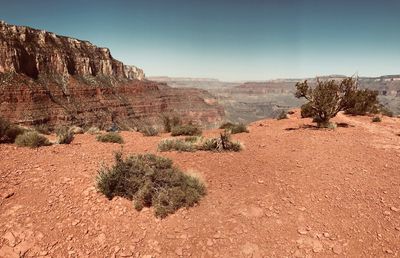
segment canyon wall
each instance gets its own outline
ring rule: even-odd
[[[208,92],[198,89],[183,89],[171,88],[165,84],[146,80],[143,70],[133,66],[125,65],[112,57],[110,51],[106,48],[99,48],[89,42],[56,35],[52,33],[21,26],[9,25],[4,22],[0,22],[0,115],[5,117],[16,123],[28,125],[45,124],[56,126],[60,124],[71,125],[107,127],[114,122],[129,127],[146,123],[160,123],[162,115],[174,114],[187,121],[193,121],[208,127],[219,125],[224,116],[224,110]]]

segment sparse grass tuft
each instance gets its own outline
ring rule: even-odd
[[[26,147],[37,148],[43,146],[48,146],[52,144],[49,141],[45,136],[41,135],[34,131],[28,131],[16,137],[15,142],[18,146],[22,147]]]
[[[85,132],[92,135],[100,134],[101,133],[99,128],[97,127],[91,127]]]
[[[73,141],[74,137],[74,135],[73,131],[66,127],[62,127],[58,129],[57,129],[56,133],[57,139],[57,143],[60,144],[69,144]]]
[[[159,133],[157,129],[151,126],[144,126],[141,130],[142,134],[145,136],[157,136]]]
[[[0,142],[7,143],[14,143],[15,140],[17,136],[23,134],[26,130],[16,125],[11,124],[9,121],[1,117],[0,118]]]
[[[226,130],[225,131],[225,132],[220,134],[220,136],[215,138],[211,138],[207,139],[200,144],[202,145],[198,146],[199,151],[200,150],[209,151],[215,151],[219,152],[226,151],[231,151],[238,152],[242,149],[242,145],[238,142],[232,142],[230,133]]]
[[[115,155],[115,164],[111,167],[104,167],[100,168],[96,181],[97,189],[110,199],[116,196],[123,197],[134,201],[135,207],[139,212],[144,207],[154,207],[155,216],[163,218],[183,207],[193,207],[206,193],[206,189],[203,183],[197,178],[185,174],[175,167],[170,159],[160,157],[150,154],[130,156],[123,160],[121,152]]]
[[[236,124],[229,122],[227,122],[220,126],[220,129],[224,129],[227,130],[232,134],[236,134],[246,132],[244,133],[249,133],[249,131],[246,126],[242,123]]]
[[[189,124],[190,125],[179,125],[172,128],[171,133],[172,136],[182,136],[180,135],[188,136],[192,136],[201,135],[202,133],[202,131],[198,126]]]
[[[45,124],[38,124],[33,126],[34,130],[41,134],[50,135],[51,133],[51,129],[49,125]]]
[[[96,139],[101,142],[115,143],[119,143],[120,144],[124,143],[123,139],[118,133],[112,132],[110,132],[105,134],[99,135],[96,138]]]
[[[180,139],[166,139],[162,141],[161,141],[158,146],[158,150],[162,152],[169,151],[173,151],[173,150],[177,151],[186,152],[194,152],[196,149],[193,143],[194,142],[187,141]]]

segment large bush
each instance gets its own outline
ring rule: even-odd
[[[202,135],[202,130],[196,125],[189,124],[187,125],[179,125],[172,128],[171,133],[172,136],[182,136],[180,135],[188,136]]]
[[[377,98],[378,96],[378,92],[367,89],[363,89],[365,90],[357,90],[353,92],[352,93],[349,97],[348,104],[347,102],[348,107],[345,111],[345,113],[355,115],[364,115],[368,113],[378,113],[379,111],[379,102]]]
[[[51,145],[51,144],[47,138],[45,136],[41,135],[34,131],[28,131],[16,137],[15,142],[18,146],[25,147],[37,148],[43,146],[47,146]]]
[[[141,131],[144,136],[157,136],[159,132],[158,131],[155,127],[151,126],[143,126],[140,131]]]
[[[120,144],[124,143],[123,139],[118,133],[112,132],[108,132],[110,133],[107,133],[100,135],[97,136],[96,139],[101,142],[115,143],[119,143]]]
[[[339,111],[347,111],[360,112],[363,110],[368,109],[377,104],[376,95],[369,91],[364,90],[360,91],[357,87],[357,82],[352,78],[347,78],[339,82],[332,80],[323,81],[318,79],[315,87],[313,88],[309,86],[307,81],[297,83],[296,86],[297,90],[295,94],[296,98],[304,98],[309,102],[302,106],[302,116],[313,117],[319,127],[330,127],[330,119],[336,116]]]
[[[115,155],[115,164],[111,167],[102,167],[99,171],[97,178],[97,189],[110,199],[116,196],[123,197],[134,201],[135,207],[139,211],[144,207],[154,206],[155,216],[163,218],[179,209],[183,207],[190,207],[199,202],[202,196],[206,195],[206,190],[204,185],[199,179],[185,174],[175,167],[170,159],[156,156],[152,154],[130,156],[123,160],[121,152]]]

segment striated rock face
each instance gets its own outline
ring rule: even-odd
[[[114,122],[131,127],[137,127],[144,123],[161,123],[161,116],[170,114],[179,115],[183,120],[196,122],[208,127],[219,125],[224,118],[224,110],[207,91],[196,89],[184,89],[172,88],[163,83],[159,83],[146,80],[142,70],[134,66],[128,66],[117,60],[113,59],[108,48],[99,48],[88,42],[56,35],[52,33],[20,26],[14,26],[1,22],[0,27],[0,114],[14,122],[27,125],[46,123],[53,127],[60,124],[70,125],[107,127]]]
[[[142,70],[136,67],[130,66],[126,66],[120,61],[113,59],[108,48],[100,48],[87,41],[83,41],[72,38],[57,35],[53,33],[22,26],[9,25],[0,20],[0,72],[11,72],[22,73],[36,80],[42,74],[57,74],[65,76],[77,75],[84,76],[109,76],[118,79],[135,79],[144,80],[144,74]]]

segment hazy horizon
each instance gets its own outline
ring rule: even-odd
[[[291,78],[307,78],[322,75],[338,74],[350,76],[357,73],[361,76],[370,77],[400,73],[400,54],[398,26],[400,26],[399,1],[390,0],[383,3],[370,0],[347,3],[343,0],[328,2],[308,0],[294,1],[285,0],[281,1],[189,1],[174,0],[170,1],[116,1],[94,0],[59,2],[45,0],[40,2],[22,1],[3,2],[0,12],[0,19],[12,24],[29,26],[88,41],[99,46],[109,48],[114,58],[129,64],[143,68],[147,76],[189,77],[194,78],[214,78],[224,81],[258,81]]]

